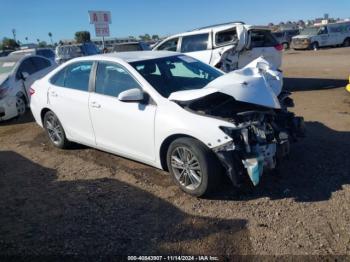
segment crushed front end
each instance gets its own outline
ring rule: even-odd
[[[289,154],[289,144],[288,133],[274,129],[274,124],[275,114],[271,111],[264,112],[258,111],[248,111],[239,113],[235,116],[235,122],[236,128],[220,127],[226,134],[232,138],[232,141],[220,147],[213,149],[220,160],[225,169],[227,174],[234,186],[240,187],[244,179],[246,173],[254,186],[258,185],[263,172],[275,169],[280,161]]]

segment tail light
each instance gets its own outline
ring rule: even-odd
[[[274,46],[277,51],[282,51],[283,49],[283,45],[282,44],[278,44]]]
[[[29,95],[31,96],[35,94],[35,90],[31,87],[29,89]]]

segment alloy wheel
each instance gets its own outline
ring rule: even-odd
[[[64,137],[63,131],[61,126],[58,120],[55,116],[51,114],[46,120],[45,125],[46,128],[50,139],[53,143],[57,145],[61,143],[63,141]]]
[[[24,98],[18,97],[16,99],[16,106],[18,114],[19,115],[23,115],[25,112],[26,108],[25,101],[22,99]]]
[[[173,150],[171,157],[171,167],[175,176],[175,178],[181,185],[187,189],[192,190],[197,189],[200,185],[202,181],[202,173],[201,168],[199,162],[197,158],[189,148],[185,147],[178,147]]]

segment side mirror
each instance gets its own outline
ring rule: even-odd
[[[121,92],[118,96],[118,100],[125,102],[135,102],[142,101],[144,98],[144,94],[142,90],[138,88],[134,88]]]
[[[20,76],[22,80],[26,80],[29,76],[30,75],[26,72],[22,72],[21,71]]]

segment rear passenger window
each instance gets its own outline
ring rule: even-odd
[[[182,39],[181,47],[181,51],[182,53],[199,51],[206,50],[208,45],[208,40],[209,34],[197,34],[199,35],[184,36]]]
[[[88,91],[89,87],[89,82],[90,74],[92,66],[92,62],[79,62],[77,63],[71,64],[64,68],[55,75],[52,77],[50,82],[55,85],[65,87],[82,91]]]
[[[46,59],[38,57],[34,57],[32,58],[31,58],[36,68],[36,71],[39,71],[51,66],[51,63]]]
[[[235,28],[229,30],[218,32],[215,36],[215,41],[216,45],[223,45],[231,43],[237,41],[237,32]]]
[[[270,31],[264,30],[252,30],[250,31],[251,39],[251,48],[264,47],[272,47],[277,45],[278,44],[276,40],[272,35]]]
[[[23,60],[18,69],[16,76],[17,79],[20,79],[21,77],[21,73],[25,72],[29,74],[30,75],[34,74],[37,71],[35,66],[34,66],[33,62],[31,58],[26,58],[28,59]]]
[[[140,88],[140,86],[132,76],[121,66],[114,63],[102,62],[98,64],[96,76],[95,89],[95,93],[116,97],[122,92],[131,89],[136,88]]]

